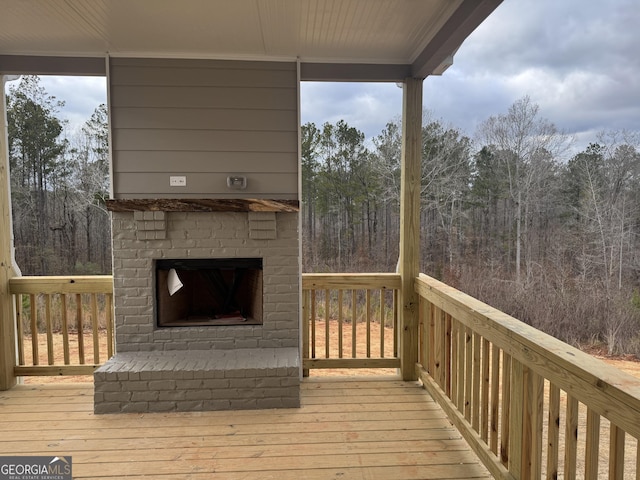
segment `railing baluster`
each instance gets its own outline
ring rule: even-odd
[[[446,390],[446,384],[447,366],[446,353],[447,349],[446,344],[446,320],[447,314],[442,310],[438,319],[437,318],[439,332],[437,334],[436,339],[439,350],[438,356],[439,374],[439,379],[442,390]]]
[[[610,429],[609,467],[609,480],[623,480],[625,468],[625,431],[611,422]]]
[[[17,340],[18,362],[19,365],[25,365],[24,342],[23,309],[22,302],[23,294],[16,294],[15,297],[16,324],[17,328]]]
[[[444,365],[445,385],[445,392],[449,397],[451,394],[451,343],[452,321],[452,316],[446,313],[445,320],[444,353],[444,357],[443,361]]]
[[[303,360],[309,358],[309,347],[311,339],[310,338],[309,326],[311,322],[310,303],[311,292],[307,291],[302,293],[302,339],[303,343],[302,348],[302,356]],[[303,369],[303,376],[308,377],[309,373],[308,369]]]
[[[82,295],[81,294],[76,294],[76,320],[78,339],[78,346],[79,364],[83,365],[85,362],[84,344],[83,329],[84,331],[83,324]]]
[[[474,430],[478,433],[480,433],[480,398],[481,376],[480,378],[481,370],[481,336],[474,332],[472,336],[473,340],[473,364],[472,409],[472,425]]]
[[[351,314],[352,322],[352,358],[357,358],[357,340],[356,336],[357,320],[357,314],[356,291],[355,288],[352,292],[352,316]]]
[[[325,358],[330,358],[330,291],[327,289],[325,289]]]
[[[490,410],[491,414],[490,425],[490,448],[493,453],[497,455],[498,453],[499,425],[499,407],[500,367],[500,349],[495,344],[492,345],[491,358],[491,400]]]
[[[316,358],[316,290],[312,290],[308,292],[310,296],[310,318],[310,333],[311,337],[310,341],[311,345],[311,358]]]
[[[61,323],[63,342],[63,358],[65,366],[70,364],[69,332],[68,327],[67,299],[67,295],[63,293],[60,295],[61,305]],[[110,309],[112,305],[108,304],[109,309],[106,314],[107,322],[107,331],[112,328],[111,313]],[[110,357],[114,354],[110,352],[109,357]]]
[[[465,385],[464,408],[464,415],[467,421],[471,422],[473,390],[473,342],[471,330],[467,327],[465,327]]]
[[[486,444],[488,442],[489,432],[489,402],[490,380],[490,345],[489,341],[483,338],[482,343],[482,373],[481,396],[480,405],[481,403],[481,427],[480,431],[481,437]]]
[[[339,288],[338,293],[338,358],[343,358],[343,290]]]
[[[456,320],[452,318],[451,341],[451,388],[450,397],[457,408],[458,387],[459,365],[458,361],[459,349],[459,337],[460,323]]]
[[[523,469],[523,464],[524,456],[528,451],[530,447],[530,437],[525,434],[525,417],[526,387],[525,374],[528,369],[518,360],[512,358],[511,371],[511,396],[509,404],[503,406],[508,408],[510,417],[509,428],[510,441],[509,444],[509,471],[513,474],[516,479],[527,479],[527,470]]]
[[[559,443],[560,433],[560,389],[554,384],[550,382],[549,389],[548,437],[546,478],[551,479],[558,478]]]
[[[426,320],[426,325],[428,333],[427,338],[427,362],[426,366],[431,375],[435,379],[437,379],[435,363],[436,365],[436,346],[435,348],[436,343],[435,320],[439,314],[440,310],[433,304],[429,310],[429,315]]]
[[[544,412],[544,379],[539,375],[530,369],[528,371],[528,382],[527,417],[529,418],[531,433],[531,441],[529,462],[530,466],[530,478],[537,479],[542,477],[542,452]]]
[[[45,319],[46,331],[47,351],[47,355],[48,365],[53,365],[54,363],[53,331],[52,327],[51,308],[51,295],[47,293],[44,297],[45,301]]]
[[[366,357],[371,359],[371,290],[367,288],[366,293],[366,298],[365,302],[366,302],[365,308],[366,316]]]
[[[100,364],[100,355],[99,332],[99,325],[97,301],[97,297],[95,293],[90,295],[91,301],[92,328],[94,361],[94,364]]]
[[[457,397],[454,401],[459,411],[464,414],[464,405],[466,377],[468,373],[465,367],[466,363],[465,357],[466,353],[466,327],[460,323],[458,330],[458,378]]]
[[[385,290],[380,288],[380,307],[379,305],[380,313],[379,311],[380,319],[380,357],[383,358],[385,357],[385,297]]]
[[[567,402],[565,424],[565,451],[564,474],[564,478],[567,480],[575,480],[576,476],[577,462],[577,448],[578,426],[578,418],[579,410],[578,401],[569,394],[567,394]]]
[[[585,456],[585,480],[597,480],[598,476],[599,451],[600,433],[600,416],[590,408],[587,408],[586,437],[585,438],[586,443]]]
[[[501,425],[500,446],[500,459],[502,464],[506,466],[509,465],[510,417],[511,389],[511,356],[503,351],[502,391]]]
[[[398,335],[394,333],[398,331],[398,323],[399,313],[398,315],[399,307],[399,290],[392,290],[392,316],[393,314],[392,322],[392,326],[394,334],[393,337],[393,356],[397,358],[398,356]]]
[[[446,339],[446,328],[447,314],[442,310],[438,320],[438,327],[439,331],[436,338],[439,350],[438,356],[439,374],[439,381],[442,389],[446,391],[447,377],[447,363],[446,354],[447,350]]]
[[[107,321],[107,338],[108,358],[111,358],[114,354],[113,321],[113,307],[112,309],[113,301],[113,295],[110,293],[105,295],[105,314]],[[66,307],[65,310],[65,315],[64,317],[66,322]]]
[[[36,294],[29,294],[30,304],[30,313],[32,344],[32,355],[33,365],[39,365],[39,353],[38,336],[37,315],[37,311]]]
[[[521,403],[522,407],[521,414],[521,433],[517,434],[521,436],[520,453],[520,478],[523,480],[531,480],[532,476],[533,452],[536,441],[534,429],[533,416],[534,409],[533,404],[533,390],[532,373],[530,368],[518,361],[518,366],[521,366],[522,372],[520,376],[522,380],[520,385],[521,391]],[[517,385],[515,377],[511,385]],[[516,438],[513,434],[512,441]],[[513,433],[517,432],[517,428]],[[515,464],[515,459],[512,457]]]
[[[437,313],[434,319],[432,333],[434,338],[433,347],[433,371],[432,375],[440,387],[444,390],[444,375],[443,368],[444,370],[443,353],[443,326],[444,312],[438,308]]]

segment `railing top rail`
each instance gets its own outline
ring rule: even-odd
[[[640,439],[640,380],[514,318],[474,298],[424,274],[420,274],[415,285],[417,293],[461,322],[543,377],[548,379],[560,388],[634,436]]]
[[[9,280],[9,290],[11,294],[38,294],[42,293],[46,294],[61,293],[112,293],[113,289],[113,277],[110,275],[93,275],[89,276],[28,276],[14,277]]]
[[[304,290],[323,289],[399,289],[401,286],[401,278],[399,274],[395,273],[331,273],[327,274],[323,273],[304,273],[302,276],[302,287]]]

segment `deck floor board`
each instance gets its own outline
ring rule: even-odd
[[[339,379],[309,379],[302,383],[302,407],[298,409],[176,413],[96,415],[92,414],[93,384],[72,384],[22,385],[0,395],[0,451],[4,455],[72,455],[75,479],[219,479],[333,480],[338,479],[406,480],[421,479],[487,479],[492,478],[427,393],[416,383],[390,379],[360,379],[355,380]]]

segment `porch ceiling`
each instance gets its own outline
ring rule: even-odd
[[[23,56],[94,57],[117,56],[170,57],[289,60],[301,58],[303,80],[397,80],[408,76],[421,77],[441,73],[466,37],[500,4],[502,0],[183,0],[145,0],[127,1],[105,0],[0,0],[0,73],[13,73],[30,65]],[[77,61],[78,69],[95,69]]]

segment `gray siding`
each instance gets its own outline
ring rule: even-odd
[[[295,63],[164,59],[111,59],[109,76],[113,155],[113,186],[115,198],[236,198],[243,197],[298,199],[298,147],[297,76]],[[248,181],[247,190],[229,190],[225,179],[230,175],[245,175]],[[168,180],[171,175],[187,176],[187,187],[171,187]]]

